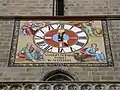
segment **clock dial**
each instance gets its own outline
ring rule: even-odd
[[[38,30],[35,35],[34,37],[34,41],[37,46],[42,49],[49,52],[60,53],[66,53],[76,51],[83,47],[87,42],[88,40],[87,34],[79,28],[71,25],[63,24],[54,24],[46,26],[43,28]]]

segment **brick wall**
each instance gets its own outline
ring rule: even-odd
[[[1,18],[0,21],[0,68],[0,82],[5,81],[41,81],[45,74],[46,75],[50,71],[58,69],[59,68],[53,67],[46,67],[42,68],[38,67],[13,67],[7,67],[8,63],[10,49],[11,45],[12,35],[13,30],[14,20],[5,20]],[[120,47],[120,20],[110,20],[109,22],[108,20],[108,25],[110,36],[112,50],[115,67],[92,67],[68,68],[66,67],[60,68],[67,71],[72,74],[71,75],[75,77],[76,81],[119,81],[120,79]],[[0,16],[39,16],[48,16],[52,15],[52,0],[0,0]],[[76,16],[83,15],[118,15],[119,13],[119,7],[120,1],[118,0],[88,0],[65,0],[65,15],[68,16],[72,15]]]
[[[0,0],[0,16],[43,16],[52,15],[52,0]]]
[[[119,15],[120,13],[120,1],[118,0],[65,0],[65,16],[81,16],[86,15],[84,16],[93,15],[91,16],[100,15]]]
[[[86,15],[86,16],[89,15],[93,15],[91,16],[96,15],[108,15],[109,11],[108,13],[108,6],[109,8],[108,1],[106,0],[65,0],[65,15],[76,16],[83,15],[81,16]]]
[[[65,6],[65,15],[68,16],[72,16],[89,15],[119,15],[120,13],[120,1],[118,0],[88,0],[90,1],[86,0],[64,0]],[[52,15],[52,8],[53,8],[52,6],[53,0],[0,0],[0,16],[48,16]]]

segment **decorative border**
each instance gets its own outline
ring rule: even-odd
[[[0,85],[0,90],[2,89],[3,90],[14,90],[12,89],[17,90],[59,90],[57,89],[62,90],[120,90],[120,83],[114,83],[110,82],[112,83],[108,82],[110,83],[106,82],[108,83],[102,82],[1,82]]]
[[[15,20],[14,24],[13,37],[11,45],[10,56],[8,66],[11,67],[43,67],[48,66],[53,67],[51,66],[64,67],[110,67],[114,66],[114,64],[112,54],[110,43],[109,33],[108,30],[107,19],[105,20],[106,19],[102,20],[101,20],[104,33],[104,44],[106,53],[107,63],[14,63],[16,54],[17,45],[19,33],[20,21],[21,20]],[[70,20],[66,20],[69,21],[74,19],[68,19]],[[60,18],[56,20],[61,20]],[[47,19],[50,20],[52,19]],[[92,19],[95,20],[97,19]],[[38,18],[37,20],[39,20]],[[44,20],[43,18],[42,20]]]

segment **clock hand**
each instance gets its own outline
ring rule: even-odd
[[[64,40],[65,47],[66,45],[68,48],[68,44],[67,40]]]
[[[64,24],[61,24],[61,27],[58,31],[58,39],[59,41],[63,41],[65,39],[63,38],[64,32]]]
[[[63,41],[64,40],[63,36],[65,32],[63,31],[65,30],[59,30],[58,33],[58,41]]]
[[[61,41],[61,36],[59,32],[58,35],[58,41]]]

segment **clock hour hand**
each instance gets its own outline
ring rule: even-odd
[[[67,40],[64,40],[64,45],[68,47],[68,43]]]

